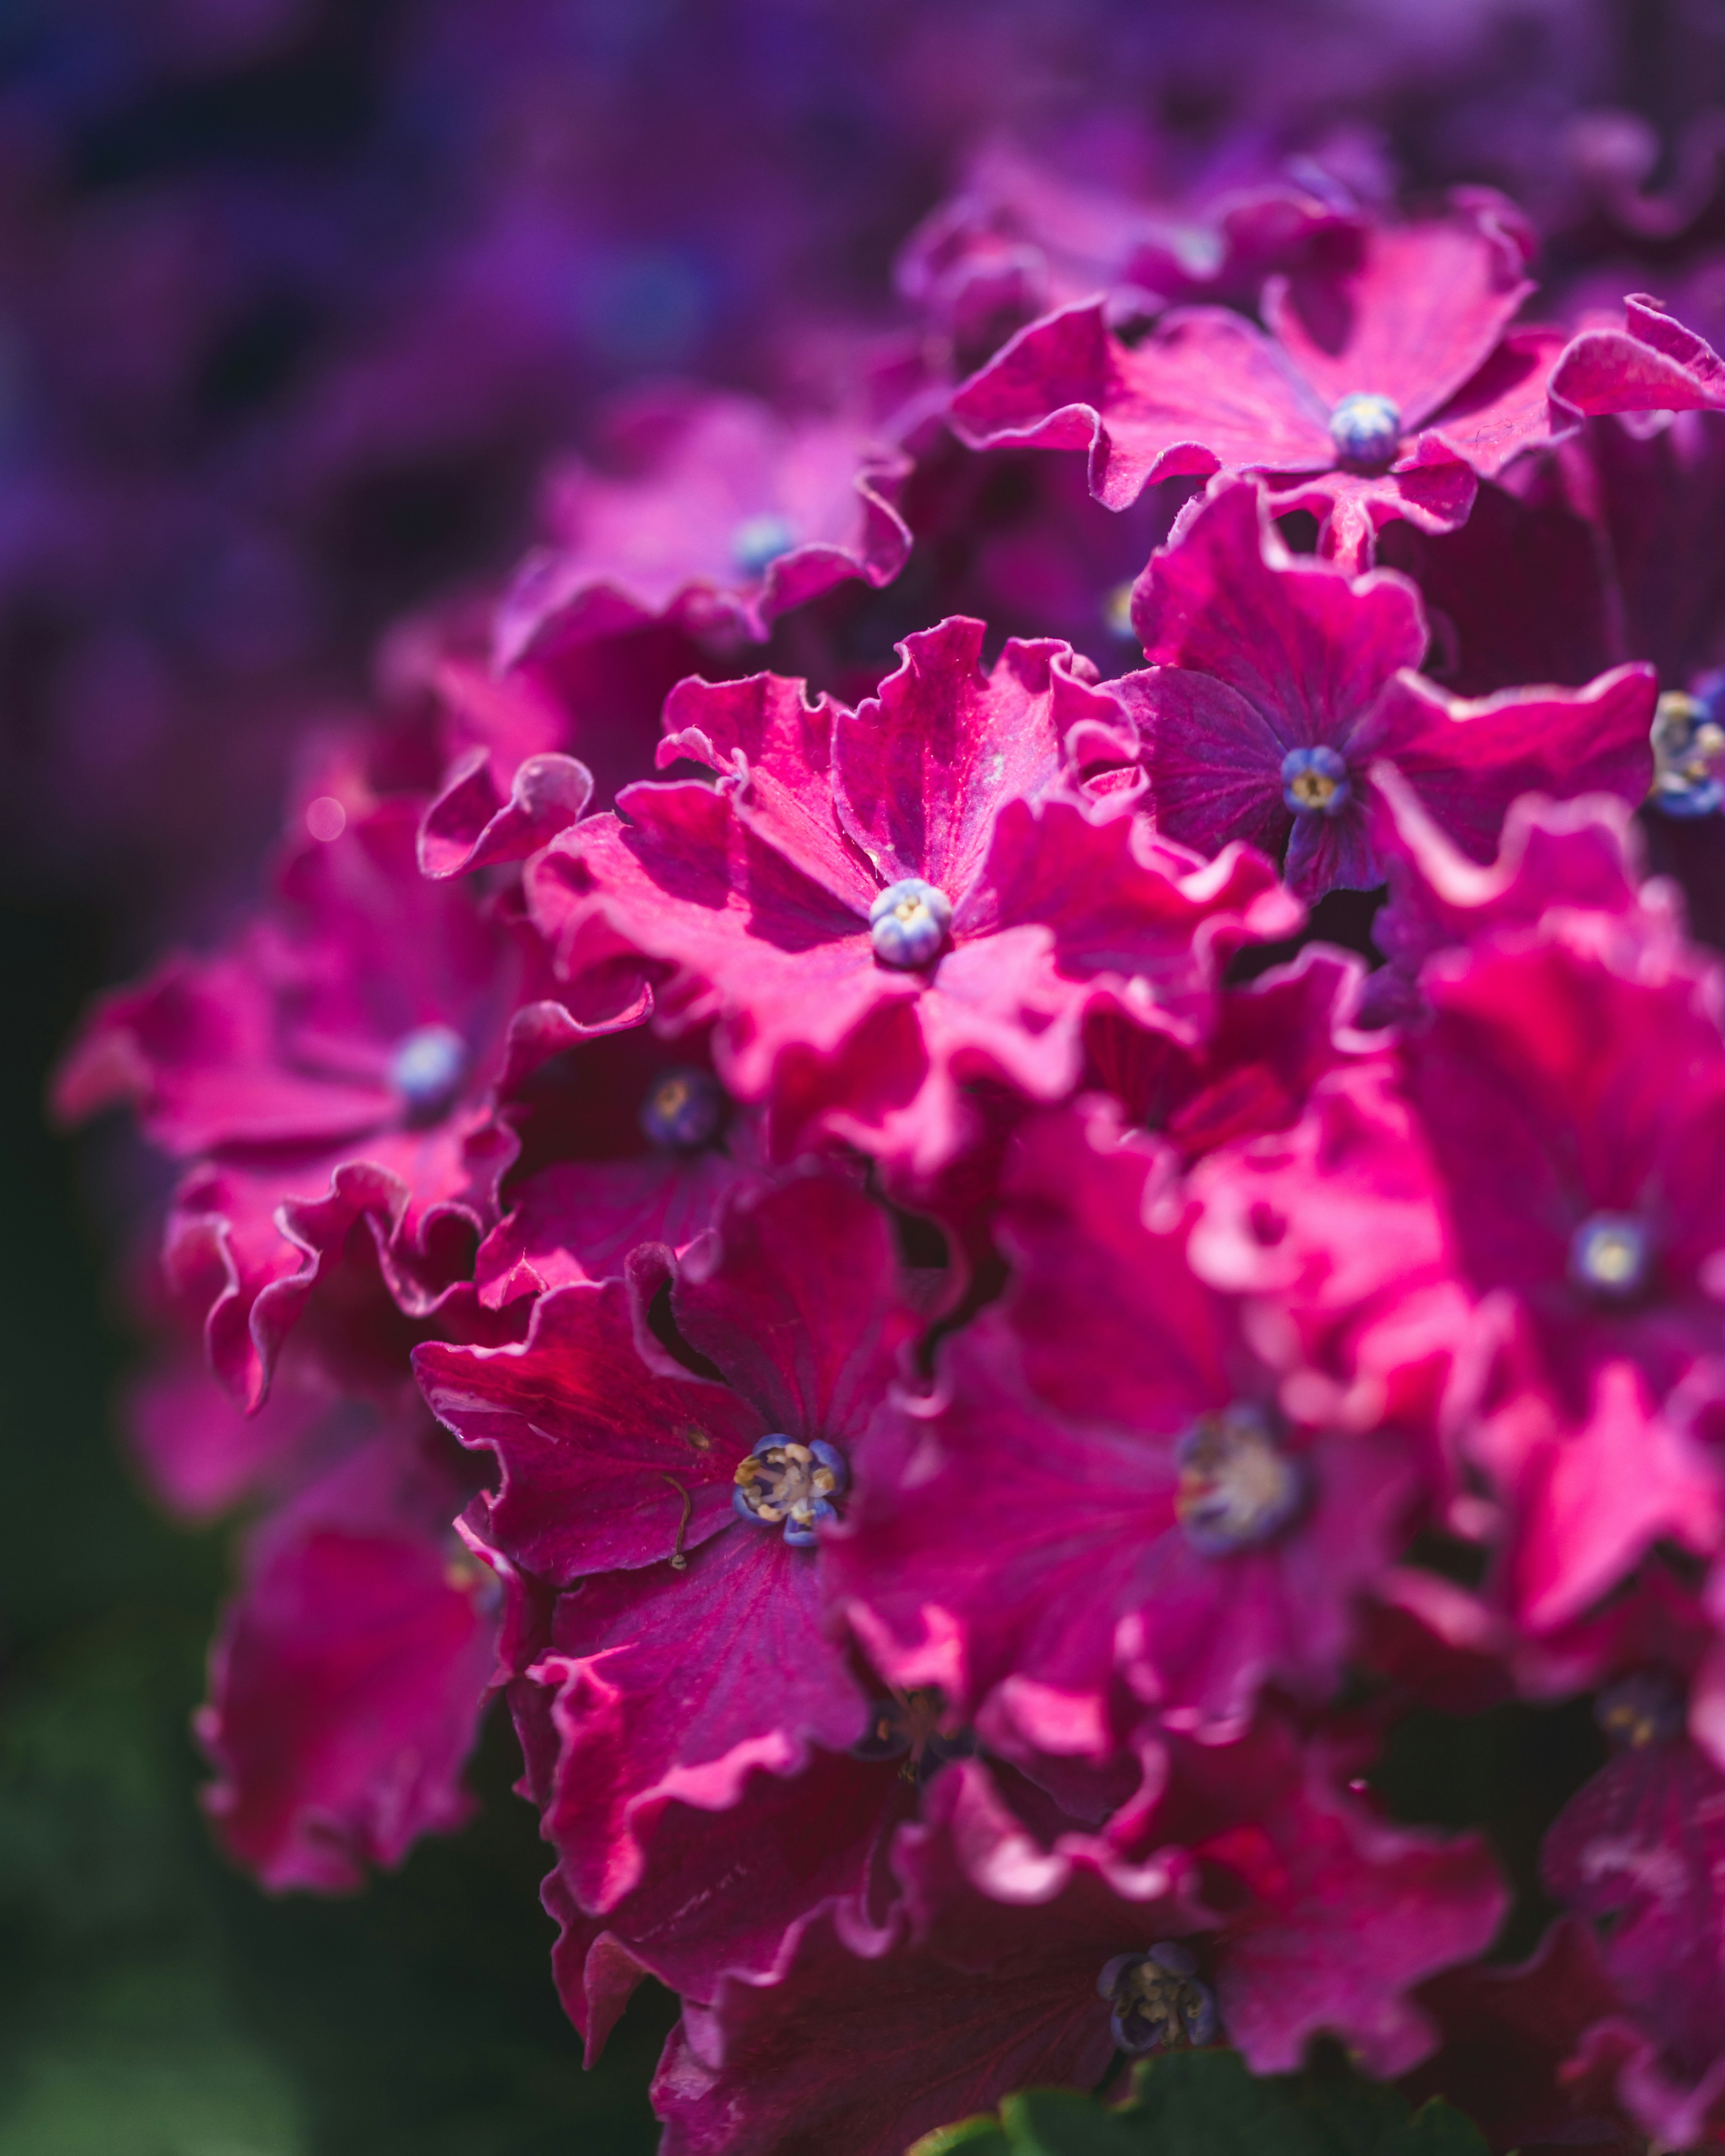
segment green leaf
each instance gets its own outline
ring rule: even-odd
[[[922,2136],[907,2153],[907,2156],[1011,2156],[1011,2144],[998,2118],[978,2115]]]
[[[1254,2078],[1237,2053],[1225,2049],[1163,2054],[1142,2062],[1135,2076],[1132,2102],[1119,2117],[1132,2123],[1137,2151],[1155,2150],[1157,2156],[1357,2156],[1356,2150],[1329,2132],[1316,2107],[1305,2100],[1298,2081]]]
[[[1111,2112],[1091,2097],[1064,2089],[1033,2090],[1006,2099],[1001,2109],[1013,2156],[1141,2156],[1144,2145],[1142,2133],[1121,2115]]]
[[[1398,2132],[1394,2139],[1384,2143],[1381,2156],[1488,2156],[1488,2144],[1472,2121],[1440,2098],[1430,2098]]]
[[[1129,2099],[1117,2107],[1069,2089],[1033,2090],[1007,2097],[997,2118],[977,2118],[923,2138],[910,2156],[1486,2156],[1486,2145],[1475,2127],[1458,2112],[1435,2099],[1414,2115],[1399,2091],[1359,2076],[1333,2050],[1324,2052],[1300,2076],[1253,2077],[1236,2051],[1218,2049],[1158,2055],[1137,2065]]]

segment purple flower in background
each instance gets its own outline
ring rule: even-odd
[[[891,500],[907,467],[884,446],[870,450],[856,429],[836,419],[783,420],[768,407],[734,397],[665,394],[638,401],[613,422],[608,445],[625,477],[572,466],[557,475],[547,493],[548,543],[526,561],[498,612],[496,655],[506,665],[543,644],[613,634],[661,619],[721,646],[765,637],[772,619],[854,577],[879,587],[897,576],[910,552],[910,533]]]
[[[421,1833],[454,1831],[474,1810],[459,1782],[496,1667],[499,1591],[488,1569],[465,1553],[449,1523],[464,1496],[462,1476],[442,1455],[420,1412],[406,1426],[382,1431],[280,1510],[249,1542],[242,1585],[212,1651],[211,1699],[198,1717],[197,1734],[218,1771],[204,1799],[226,1848],[270,1887],[343,1891],[360,1884],[367,1866],[396,1866]]]
[[[1106,290],[1110,319],[1122,324],[1177,300],[1217,297],[1251,301],[1268,276],[1309,256],[1317,237],[1356,221],[1357,144],[1338,141],[1318,157],[1275,163],[1249,151],[1199,182],[1183,201],[1076,182],[1008,142],[990,143],[971,162],[960,191],[932,213],[906,244],[896,266],[898,288],[950,341],[956,361],[973,371],[1003,339],[1031,319]]]
[[[1725,408],[1725,365],[1705,339],[1681,323],[1656,299],[1644,294],[1625,299],[1623,328],[1586,328],[1566,346],[1551,378],[1552,398],[1587,415]]]
[[[1599,1957],[1619,2010],[1587,2032],[1580,2050],[1615,2056],[1617,2093],[1645,2132],[1671,2143],[1698,2143],[1711,2137],[1725,2100],[1725,2050],[1720,2038],[1722,1907],[1719,1840],[1725,1831],[1725,1775],[1685,1734],[1683,1689],[1672,1671],[1653,1668],[1624,1677],[1599,1694],[1595,1712],[1615,1750],[1610,1761],[1568,1804],[1548,1835],[1541,1857],[1543,1881],[1554,1899],[1601,1928]]]

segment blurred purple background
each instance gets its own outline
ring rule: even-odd
[[[771,392],[831,367],[856,330],[891,325],[894,253],[980,150],[1010,140],[1073,179],[1177,208],[1314,151],[1361,192],[1414,193],[1465,177],[1517,192],[1546,234],[1548,273],[1636,254],[1702,262],[1717,231],[1725,15],[1711,0],[1652,8],[1622,0],[1240,0],[1207,7],[1086,0],[886,0],[870,9],[802,0],[5,0],[0,33],[0,858],[15,891],[76,891],[123,918],[126,959],[246,886],[268,834],[291,742],[310,721],[364,695],[377,633],[393,615],[506,567],[531,533],[534,482],[554,450],[582,441],[598,398],[636,377],[678,375]]]

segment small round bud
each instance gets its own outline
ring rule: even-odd
[[[1343,398],[1332,409],[1329,429],[1339,461],[1366,470],[1382,470],[1394,460],[1401,443],[1401,416],[1398,408],[1389,398],[1373,393],[1354,393]]]
[[[393,1052],[388,1068],[388,1081],[413,1115],[424,1116],[442,1111],[461,1084],[467,1068],[468,1048],[461,1035],[447,1024],[434,1024],[418,1029],[403,1038]]]
[[[1574,1230],[1569,1246],[1568,1270],[1575,1284],[1606,1300],[1627,1300],[1638,1293],[1646,1282],[1651,1263],[1651,1241],[1645,1226],[1635,1216],[1601,1211],[1589,1216]]]
[[[773,562],[793,550],[798,542],[788,521],[780,513],[768,511],[750,516],[738,524],[732,536],[732,554],[740,572],[751,578],[762,575]]]
[[[901,968],[914,968],[928,963],[938,952],[947,936],[952,917],[952,905],[943,891],[920,879],[906,877],[879,892],[870,910],[870,936],[875,954],[885,964]]]
[[[716,1080],[706,1070],[695,1067],[678,1067],[661,1074],[649,1088],[639,1112],[640,1127],[651,1142],[674,1151],[696,1151],[715,1136],[724,1116],[724,1096]]]

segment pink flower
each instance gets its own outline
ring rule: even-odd
[[[495,1666],[498,1592],[489,1572],[465,1552],[448,1523],[465,1493],[429,1430],[411,1426],[381,1431],[273,1517],[251,1539],[240,1595],[227,1614],[212,1656],[210,1702],[198,1716],[198,1736],[219,1771],[205,1799],[225,1847],[270,1887],[342,1891],[359,1885],[367,1865],[396,1866],[421,1833],[454,1831],[473,1809],[458,1779],[475,1738]]]
[[[1511,801],[1523,792],[1614,791],[1632,803],[1644,798],[1654,767],[1648,738],[1656,690],[1650,668],[1621,667],[1581,691],[1516,690],[1471,703],[1451,697],[1412,670],[1425,650],[1427,629],[1417,593],[1399,575],[1379,569],[1351,580],[1330,566],[1289,557],[1271,529],[1256,489],[1243,481],[1214,493],[1175,544],[1153,557],[1134,594],[1134,619],[1152,666],[1117,685],[1142,737],[1147,808],[1161,834],[1208,855],[1237,839],[1281,857],[1289,886],[1309,901],[1333,887],[1369,888],[1384,879],[1373,829],[1372,764],[1393,762],[1440,826],[1469,855],[1489,860]]]
[[[1132,2015],[1132,2037],[1147,2049],[1153,2025],[1137,2014],[1137,2001],[1162,2010],[1153,2025],[1207,2041],[1214,2016],[1209,1991],[1181,1943],[1203,1918],[1189,1894],[1192,1866],[1175,1850],[1129,1867],[1087,1837],[1065,1836],[1050,1851],[1037,1846],[1005,1806],[985,1769],[966,1763],[945,1773],[930,1791],[930,1825],[901,1829],[894,1856],[909,1916],[866,1943],[846,1938],[839,1911],[819,1907],[794,1928],[772,1970],[721,1978],[706,2000],[687,2000],[654,2085],[654,2106],[665,2123],[665,2156],[725,2156],[788,2144],[793,2135],[835,2156],[896,2156],[918,2134],[996,2103],[1009,2090],[1049,2080],[1094,2085],[1117,2044],[1110,2015]]]
[[[1113,700],[1089,685],[1063,645],[1009,644],[990,675],[979,669],[983,624],[959,620],[911,639],[879,697],[854,711],[805,701],[800,685],[768,676],[720,688],[691,684],[670,701],[665,756],[692,755],[722,774],[719,788],[692,783],[631,789],[619,804],[627,820],[593,818],[554,840],[529,875],[533,914],[571,978],[629,947],[675,966],[660,1011],[716,1019],[715,1062],[732,1093],[752,1101],[795,1086],[806,1123],[927,1171],[959,1149],[969,1128],[960,1088],[968,1077],[996,1079],[1034,1098],[1059,1098],[1078,1079],[1084,1014],[1105,993],[1176,1024],[1203,1022],[1222,956],[1239,942],[1287,931],[1299,916],[1261,860],[1231,848],[1208,869],[1149,838],[1129,819],[1101,819],[1060,788],[1062,739],[1081,720],[1120,729]]]
[[[1110,1845],[1131,1858],[1173,1845],[1187,1849],[1198,1866],[1199,1892],[1217,1916],[1207,1950],[1224,2031],[1257,2074],[1297,2071],[1314,2036],[1327,2031],[1345,2043],[1367,2073],[1386,2078],[1406,2072],[1437,2046],[1439,2030],[1418,2002],[1416,1988],[1439,1970],[1476,1958],[1491,1943],[1509,1899],[1493,1857],[1480,1837],[1447,1837],[1389,1825],[1358,1797],[1336,1786],[1336,1763],[1319,1742],[1302,1746],[1288,1720],[1271,1711],[1235,1744],[1219,1746],[1167,1738],[1162,1771],[1146,1776],[1154,1798],[1117,1818],[1106,1832]]]
[[[541,1066],[516,1088],[505,1115],[522,1150],[504,1186],[505,1215],[482,1243],[475,1260],[475,1278],[482,1303],[494,1309],[572,1281],[622,1276],[629,1253],[640,1245],[663,1244],[679,1254],[713,1225],[724,1194],[762,1167],[757,1115],[730,1101],[697,1041],[667,1044],[644,1026],[578,1044]]]
[[[1172,1727],[1236,1733],[1266,1683],[1321,1701],[1332,1692],[1350,1643],[1353,1601],[1389,1563],[1418,1481],[1416,1455],[1339,1383],[1309,1373],[1286,1321],[1245,1309],[1204,1285],[1189,1264],[1189,1207],[1154,1147],[1122,1139],[1101,1114],[1045,1117],[1025,1127],[1007,1171],[1002,1234],[1015,1275],[1008,1301],[946,1344],[936,1394],[877,1436],[869,1479],[829,1557],[836,1584],[877,1664],[899,1684],[937,1686],[999,1743],[1100,1755],[1109,1747],[1106,1703],[1116,1672]]]
[[[914,1322],[904,1304],[885,1215],[847,1183],[809,1173],[732,1196],[715,1235],[687,1255],[670,1281],[668,1311],[686,1350],[720,1376],[696,1378],[654,1342],[640,1301],[654,1289],[650,1253],[635,1268],[635,1282],[562,1287],[540,1300],[526,1342],[497,1353],[427,1345],[414,1364],[433,1410],[470,1445],[496,1453],[502,1486],[476,1507],[477,1532],[514,1563],[563,1592],[535,1679],[557,1693],[554,1715],[570,1780],[584,1793],[559,1840],[566,1880],[585,1907],[607,1911],[643,1876],[643,1835],[668,1802],[720,1810],[737,1801],[750,1771],[793,1772],[815,1743],[841,1750],[863,1735],[867,1706],[825,1615],[824,1529],[863,1467],[875,1417]]]
[[[761,403],[741,397],[670,391],[642,395],[613,423],[611,447],[628,474],[613,477],[571,465],[554,481],[547,506],[552,538],[525,562],[498,613],[497,656],[506,665],[552,642],[609,636],[659,619],[719,643],[764,639],[772,619],[854,577],[878,588],[897,576],[910,552],[910,533],[892,501],[906,470],[901,458],[865,444],[855,428],[834,419],[787,423]]]
[[[55,1106],[69,1119],[127,1100],[155,1145],[191,1166],[176,1194],[165,1234],[164,1266],[172,1295],[203,1323],[211,1368],[249,1408],[264,1399],[280,1347],[326,1275],[352,1261],[357,1231],[401,1313],[460,1333],[475,1242],[498,1219],[497,1185],[516,1144],[494,1111],[526,1073],[577,1039],[639,1019],[646,1008],[636,968],[588,977],[589,1024],[560,1003],[531,999],[542,963],[531,932],[470,886],[427,881],[414,858],[419,798],[372,795],[356,775],[336,766],[304,812],[307,830],[285,852],[277,903],[211,959],[172,958],[144,986],[104,998],[58,1077]],[[413,1338],[383,1319],[397,1361]],[[510,1337],[479,1313],[479,1337]]]
[[[1353,566],[1368,559],[1373,533],[1389,521],[1407,517],[1427,530],[1449,530],[1466,521],[1479,477],[1493,477],[1521,450],[1551,439],[1546,382],[1563,346],[1558,332],[1509,327],[1530,287],[1523,279],[1528,236],[1506,205],[1485,197],[1425,223],[1333,231],[1299,270],[1270,280],[1263,298],[1270,336],[1237,315],[1214,308],[1183,309],[1164,318],[1150,340],[1130,348],[1110,335],[1103,302],[1081,302],[1029,326],[952,398],[952,420],[963,438],[980,448],[1020,444],[1089,450],[1092,490],[1111,507],[1124,507],[1147,485],[1178,475],[1255,471],[1273,476],[1276,510],[1309,509],[1326,525],[1325,550]]]
[[[1719,1475],[1702,1445],[1725,1384],[1725,1326],[1717,1281],[1725,1154],[1725,1051],[1713,978],[1628,939],[1603,948],[1555,915],[1535,935],[1505,936],[1429,963],[1422,980],[1434,1016],[1408,1043],[1409,1086],[1434,1162],[1455,1266],[1478,1306],[1474,1343],[1483,1361],[1496,1339],[1499,1359],[1468,1448],[1511,1506],[1514,1528],[1508,1559],[1521,1620],[1540,1630],[1563,1621],[1612,1585],[1661,1534],[1709,1550],[1722,1532]]]
[[[1549,382],[1553,399],[1587,415],[1725,408],[1725,364],[1703,339],[1676,320],[1657,299],[1644,294],[1626,298],[1623,328],[1591,327],[1582,331],[1564,349]]]
[[[1725,1876],[1725,1776],[1684,1734],[1682,1691],[1668,1672],[1651,1669],[1627,1676],[1600,1694],[1595,1712],[1615,1749],[1613,1758],[1567,1805],[1546,1838],[1541,1866],[1548,1892],[1577,1914],[1601,1926],[1600,1958],[1620,2010],[1590,2031],[1579,2055],[1617,2053],[1616,2094],[1645,2133],[1670,2145],[1693,2145],[1712,2138],[1725,2110],[1725,1957],[1720,1879]]]

